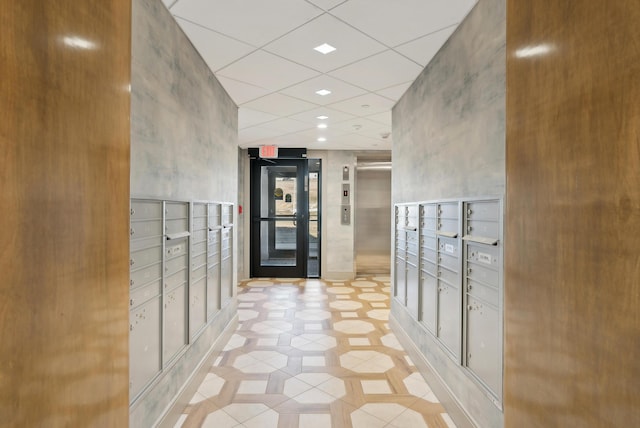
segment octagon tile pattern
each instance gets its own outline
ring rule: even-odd
[[[240,284],[238,291],[241,323],[180,416],[175,427],[294,428],[456,427],[388,326],[389,300],[389,277],[368,277],[349,281],[273,279],[254,279]]]

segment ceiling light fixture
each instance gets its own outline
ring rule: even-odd
[[[516,50],[515,56],[519,58],[523,58],[544,55],[550,53],[553,49],[553,47],[547,44],[542,44],[540,45],[523,47],[523,48]]]
[[[320,137],[316,140],[319,142],[326,142],[326,138],[322,137]]]
[[[88,50],[96,48],[96,44],[85,39],[79,37],[73,36],[66,36],[62,38],[64,44],[68,46],[73,48],[86,49]]]
[[[324,120],[328,119],[328,116],[324,115],[319,116],[315,117],[320,120]]]
[[[328,125],[325,123],[321,123],[317,125],[317,128],[322,129],[326,129]]]
[[[326,89],[322,89],[315,92],[315,93],[321,96],[325,96],[331,93],[332,92]]]
[[[323,44],[318,46],[313,49],[325,55],[332,52],[336,50],[336,48],[326,43]]]

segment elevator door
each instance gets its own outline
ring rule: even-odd
[[[305,277],[307,273],[308,247],[308,223],[309,219],[307,159],[253,159],[251,171],[251,216],[252,220],[251,237],[251,277]]]

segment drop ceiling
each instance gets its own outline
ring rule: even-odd
[[[474,5],[474,0],[162,0],[182,29],[239,108],[239,146],[245,148],[272,144],[281,147],[305,147],[309,149],[354,150],[390,150],[393,137],[391,133],[391,108],[429,62]],[[313,49],[326,43],[336,49],[332,52],[324,54]],[[331,92],[325,96],[315,93],[323,89]]]

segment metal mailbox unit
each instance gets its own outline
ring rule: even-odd
[[[216,203],[210,203],[207,205],[208,215],[207,242],[207,319],[210,320],[221,308],[220,304],[221,258],[221,236],[222,232],[221,215],[221,205]]]
[[[460,227],[459,202],[437,202],[437,223],[436,227],[437,249],[437,337],[458,362],[461,355],[461,338],[462,314],[461,307],[462,303],[460,290],[461,286],[460,261],[459,257],[460,249],[459,231]]]
[[[466,199],[425,201],[418,204],[419,222],[414,223],[413,208],[416,204],[395,204],[395,279],[394,296],[425,329],[436,338],[442,349],[476,381],[499,407],[502,399],[503,363],[503,300],[502,198]],[[419,273],[419,281],[413,277],[414,270]]]
[[[418,208],[416,204],[410,205],[397,205],[395,208],[395,279],[394,296],[402,305],[407,307],[413,317],[417,318],[419,306],[419,266],[418,225]]]
[[[192,227],[191,242],[192,246],[191,251],[192,256],[191,267],[191,281],[189,295],[190,304],[189,313],[189,332],[192,339],[196,337],[206,324],[207,320],[207,289],[208,277],[207,273],[208,233],[207,203],[194,202],[192,206]]]
[[[221,283],[226,301],[233,297],[233,241],[232,224],[234,205],[208,202],[184,202],[138,199],[131,199],[130,224],[130,404],[138,399],[144,391],[167,367],[173,363],[204,329],[221,307]]]
[[[463,363],[476,378],[501,402],[502,396],[503,365],[502,360],[503,341],[502,274],[503,265],[502,258],[502,208],[500,199],[465,201],[464,206],[465,227],[464,244],[464,260],[465,318],[465,337],[466,355]]]
[[[132,401],[162,370],[162,333],[161,326],[162,308],[163,234],[163,201],[131,201],[130,218],[130,330],[129,342],[130,346],[130,397]]]
[[[221,246],[221,305],[224,306],[233,296],[233,276],[232,272],[233,266],[233,214],[234,208],[233,204],[222,204],[222,223]]]
[[[189,287],[189,235],[189,204],[185,202],[165,202],[165,240],[164,279],[163,358],[165,364],[173,359],[188,343],[188,311],[187,307]]]

